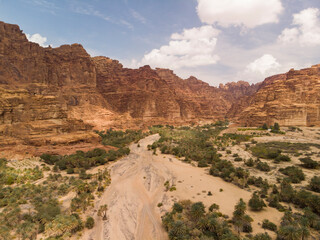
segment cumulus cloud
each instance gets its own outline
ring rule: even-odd
[[[263,56],[255,60],[246,66],[246,71],[249,72],[257,73],[261,75],[266,75],[271,74],[277,71],[281,65],[278,63],[276,58],[269,54],[264,54]]]
[[[168,45],[163,46],[158,49],[154,49],[145,55],[139,65],[143,65],[148,64],[155,67],[164,67],[169,68],[176,69],[184,67],[194,67],[208,65],[217,63],[220,57],[214,53],[216,47],[217,41],[217,37],[220,31],[210,26],[206,25],[198,28],[185,29],[182,33],[175,33],[171,35],[171,39]]]
[[[296,27],[284,29],[278,39],[282,43],[297,43],[303,46],[311,46],[320,45],[320,10],[316,8],[309,8],[305,9],[298,13],[293,15],[293,20],[292,24]]]
[[[31,42],[37,43],[38,44],[43,47],[48,47],[47,43],[46,45],[47,39],[47,38],[42,36],[38,33],[36,33],[32,35],[28,34],[26,34],[27,39]]]
[[[198,0],[197,12],[200,19],[203,23],[212,24],[217,24],[224,27],[235,26],[241,26],[249,28],[253,28],[257,26],[269,23],[276,23],[279,21],[278,16],[283,10],[281,0]]]

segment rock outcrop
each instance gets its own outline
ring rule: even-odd
[[[261,126],[264,122],[270,125],[276,122],[283,126],[320,126],[320,65],[316,65],[309,68],[296,71],[292,69],[287,73],[273,76],[266,79],[261,85],[259,89],[252,97],[247,100],[249,106],[242,110],[238,118],[241,125],[250,126]]]

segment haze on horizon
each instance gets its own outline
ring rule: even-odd
[[[267,76],[288,71],[291,68],[299,69],[320,63],[320,0],[233,0],[226,1],[216,0],[157,0],[153,1],[141,0],[97,0],[91,1],[77,0],[18,0],[8,1],[0,0],[0,7],[1,21],[19,25],[30,41],[36,42],[43,46],[51,45],[57,47],[63,44],[81,43],[91,56],[103,55],[118,60],[127,67],[136,68],[147,64],[154,68],[157,67],[170,68],[179,76],[185,78],[192,75],[212,85],[234,81],[243,80],[253,83],[261,81]]]

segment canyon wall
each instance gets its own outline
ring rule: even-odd
[[[229,112],[229,114],[237,115],[240,124],[246,126],[261,126],[264,122],[270,125],[276,122],[283,126],[320,126],[320,65],[315,65],[310,68],[299,70],[290,70],[289,73],[276,75],[266,79],[261,85],[258,91],[253,96],[246,99],[247,106],[241,107],[241,100],[239,104],[234,104],[233,109],[241,110],[236,114]]]
[[[19,142],[27,144],[35,144],[83,141],[93,138],[92,129],[121,128],[144,128],[153,124],[181,124],[210,122],[227,118],[246,126],[277,122],[281,125],[301,125],[305,126],[319,125],[319,65],[298,71],[291,70],[287,73],[268,78],[262,83],[252,84],[242,81],[230,83],[214,87],[192,76],[187,79],[181,79],[170,69],[151,69],[148,65],[137,69],[124,68],[118,61],[103,57],[91,57],[80,44],[65,45],[55,48],[48,47],[44,48],[35,43],[29,42],[19,26],[0,22],[0,144]]]

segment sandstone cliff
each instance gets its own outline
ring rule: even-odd
[[[0,23],[0,144],[21,143],[39,145],[47,143],[68,143],[87,140],[93,137],[91,128],[104,129],[111,127],[120,128],[142,128],[154,124],[183,124],[187,123],[213,121],[227,117],[236,120],[245,125],[259,125],[264,122],[271,123],[277,121],[283,125],[319,125],[319,66],[275,76],[268,78],[262,83],[251,85],[243,81],[213,87],[194,77],[181,79],[168,69],[151,69],[148,65],[137,69],[124,68],[118,61],[103,57],[91,57],[80,44],[64,45],[57,48],[44,48],[29,41],[17,25]]]
[[[239,121],[241,125],[250,126],[258,126],[266,123],[270,125],[276,122],[284,126],[307,126],[320,125],[320,65],[315,65],[313,67],[296,71],[292,69],[287,73],[274,76],[266,79],[262,84],[259,89],[252,97],[247,100],[249,106],[243,109],[239,115]]]

